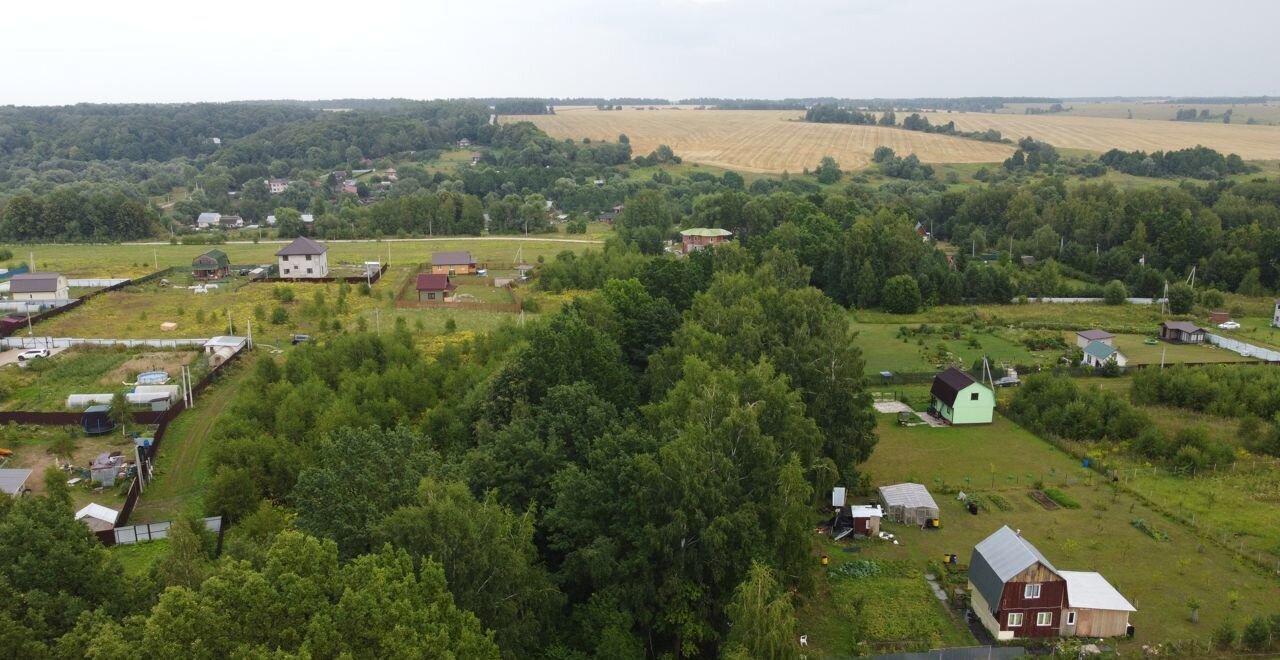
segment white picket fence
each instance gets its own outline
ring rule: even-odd
[[[194,338],[186,339],[174,338],[152,339],[110,339],[39,337],[13,336],[5,338],[0,338],[0,346],[6,349],[45,348],[65,348],[84,345],[91,346],[116,346],[166,348],[177,348],[191,346],[203,346],[209,338]]]
[[[1267,362],[1280,362],[1280,351],[1261,347],[1237,340],[1220,336],[1215,334],[1207,334],[1207,339],[1209,343],[1219,347],[1239,354],[1243,356],[1257,358]]]

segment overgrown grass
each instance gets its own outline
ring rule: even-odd
[[[146,576],[154,565],[169,552],[169,542],[165,539],[146,542],[111,546],[110,551],[111,555],[120,563],[127,577],[134,578],[142,578]]]

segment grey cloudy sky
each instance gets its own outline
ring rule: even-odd
[[[583,96],[732,97],[780,98],[790,96],[892,97],[1008,95],[1062,96],[1275,94],[1280,91],[1280,41],[1271,33],[1280,21],[1280,2],[1269,0],[798,0],[413,0],[333,1],[221,0],[217,2],[64,0],[56,3],[24,2],[5,7],[0,22],[0,104],[365,97]]]

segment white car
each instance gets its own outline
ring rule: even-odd
[[[49,350],[44,348],[37,348],[35,349],[27,349],[19,353],[17,356],[17,361],[24,361],[35,358],[48,358],[50,354]]]
[[[1233,320],[1229,320],[1217,325],[1221,329],[1233,330],[1241,328],[1241,324]]]

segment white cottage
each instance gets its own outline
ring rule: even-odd
[[[25,273],[13,276],[10,280],[10,289],[11,298],[15,301],[39,301],[68,300],[69,292],[67,278],[59,273],[45,272]]]
[[[323,244],[306,237],[299,237],[276,253],[278,259],[279,277],[289,279],[313,279],[324,278],[328,276],[327,260],[327,247]]]

